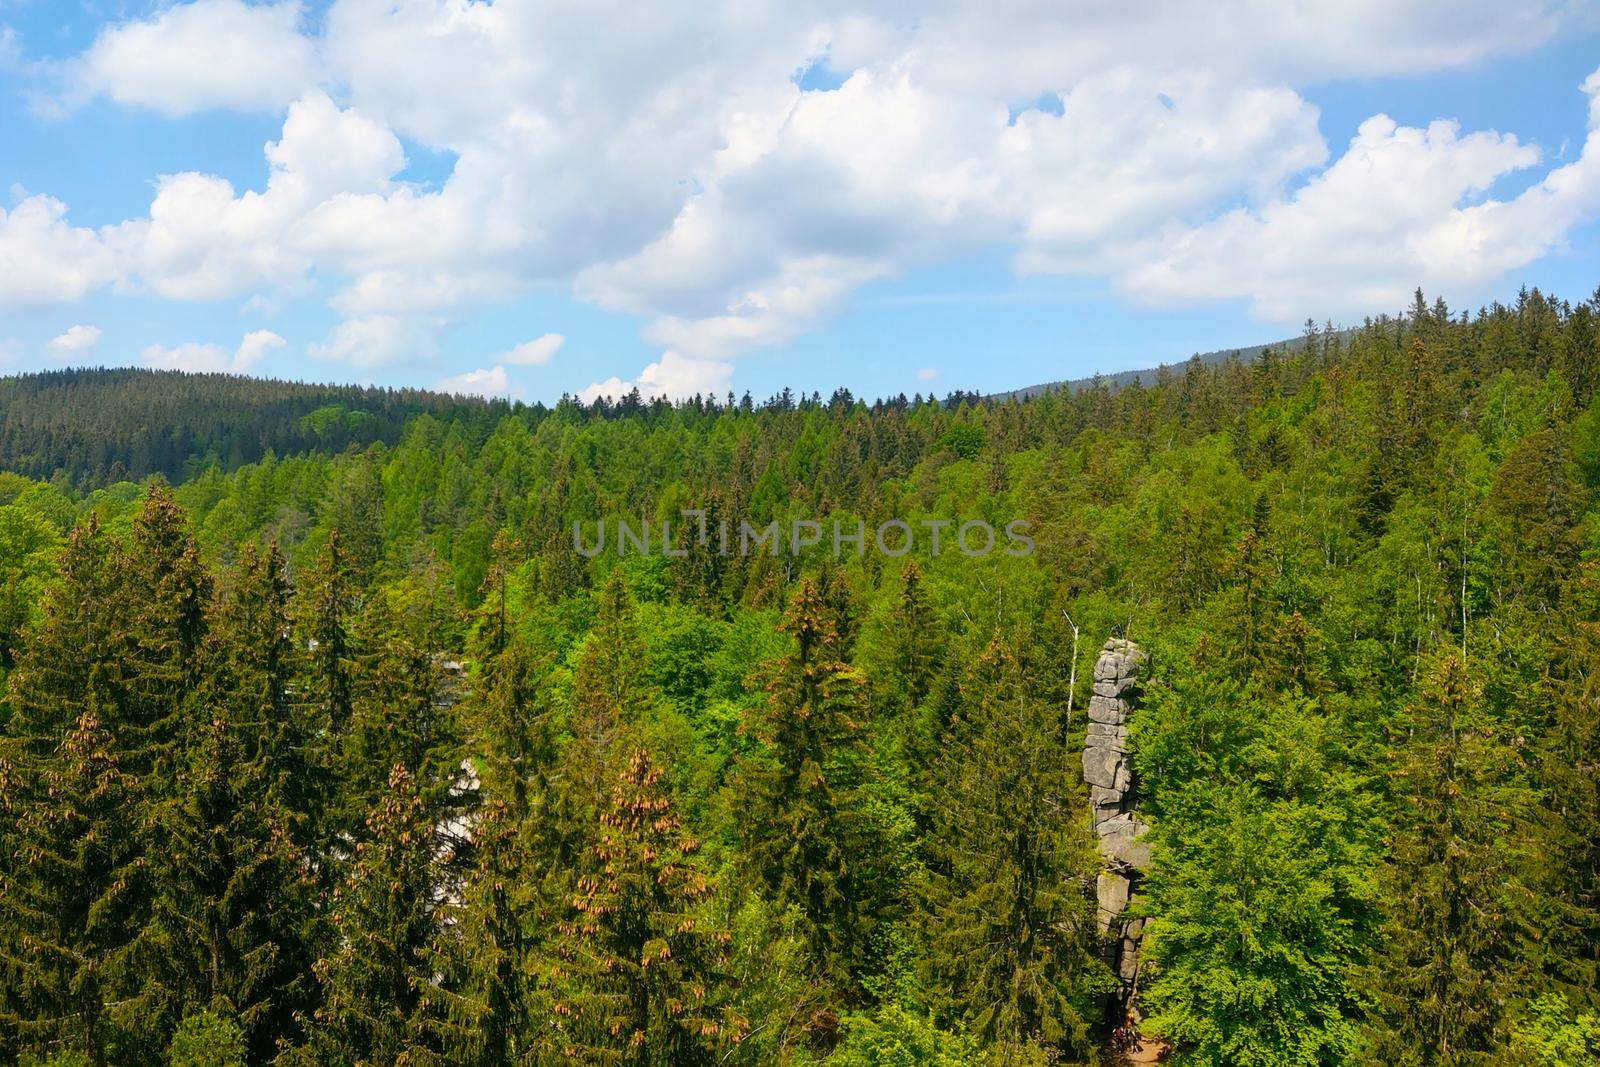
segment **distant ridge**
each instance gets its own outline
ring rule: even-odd
[[[311,451],[330,453],[398,441],[406,421],[425,412],[443,420],[492,421],[509,409],[505,403],[420,390],[313,384],[221,374],[122,368],[83,368],[21,374],[0,378],[0,468],[40,479],[62,478],[75,486],[92,487],[159,474],[176,483],[214,465],[228,472],[272,453],[280,456]]]
[[[1146,385],[1153,384],[1161,367],[1157,366],[1073,379],[1043,383],[988,395],[984,398],[996,401],[1021,400],[1060,390],[1074,391],[1093,386],[1097,381],[1114,390],[1129,385],[1138,380]],[[1306,340],[1302,336],[1246,347],[1221,349],[1194,356],[1204,365],[1213,366],[1235,358],[1244,363],[1250,363],[1267,349],[1271,348],[1286,352],[1302,348]],[[1190,360],[1186,360],[1164,365],[1170,370],[1178,371]]]

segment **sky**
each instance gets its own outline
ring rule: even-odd
[[[211,370],[308,380],[421,386],[534,401],[597,395],[851,390],[859,396],[986,391],[1179,361],[1194,353],[1296,336],[1306,318],[1346,325],[1406,307],[1415,288],[1469,310],[1535,285],[1577,302],[1600,284],[1600,13],[1594,3],[1218,0],[1117,5],[1073,0],[877,4],[754,0],[546,3],[529,0],[190,0],[0,0],[0,373],[89,364]]]

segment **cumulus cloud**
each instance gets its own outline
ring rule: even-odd
[[[462,395],[474,395],[492,398],[507,396],[510,390],[509,378],[504,366],[498,365],[491,368],[472,370],[459,375],[440,379],[435,385],[435,389],[440,392]]]
[[[1455,122],[1437,121],[1425,129],[1402,127],[1383,114],[1365,121],[1341,158],[1289,197],[1230,212],[1179,235],[1165,254],[1128,272],[1121,280],[1127,289],[1150,300],[1167,302],[1240,297],[1250,299],[1257,316],[1274,321],[1397,308],[1416,286],[1464,298],[1479,295],[1488,284],[1550,252],[1573,228],[1600,214],[1600,75],[1597,71],[1583,85],[1590,98],[1590,132],[1579,160],[1551,171],[1519,195],[1508,200],[1484,198],[1498,178],[1539,164],[1540,151],[1511,135],[1482,132],[1463,135]]]
[[[70,104],[101,94],[120,104],[148,108],[173,116],[210,108],[276,109],[295,97],[316,78],[316,45],[297,30],[302,8],[296,0],[254,6],[239,0],[197,0],[161,9],[151,18],[121,23],[102,30],[88,50],[62,73],[67,83],[65,103]]]
[[[1481,281],[1528,264],[1595,213],[1591,154],[1540,176],[1531,190],[1504,203],[1484,198],[1498,176],[1541,165],[1535,149],[1508,134],[1370,120],[1334,163],[1302,86],[1358,76],[1427,72],[1537,47],[1562,29],[1568,5],[1463,0],[1445,20],[1423,0],[1332,5],[1290,14],[1247,0],[1162,0],[1157,9],[1111,11],[1096,3],[880,4],[754,0],[735,17],[712,5],[610,3],[553,9],[522,0],[334,0],[312,33],[297,4],[194,0],[106,29],[66,73],[79,92],[176,115],[204,107],[287,108],[281,137],[265,148],[265,188],[239,190],[220,176],[186,172],[160,177],[148,216],[96,231],[71,227],[59,202],[34,197],[0,219],[0,304],[70,300],[112,284],[194,301],[305,291],[324,281],[343,320],[312,353],[361,366],[432,360],[449,317],[544,286],[561,286],[602,307],[634,315],[663,354],[631,380],[609,379],[585,392],[682,394],[726,387],[732,358],[786,342],[838,314],[862,285],[980,251],[1009,250],[1020,273],[1072,273],[1113,279],[1135,297],[1157,301],[1245,297],[1263,316],[1298,318],[1311,295],[1318,315],[1390,305],[1392,288]],[[402,137],[454,157],[449,175],[435,186],[405,182]],[[553,333],[496,356],[497,366],[538,365],[561,347]],[[835,89],[801,89],[794,73],[821,63],[839,79]]]
[[[350,363],[362,367],[402,364],[426,364],[437,352],[437,321],[394,315],[367,315],[347,318],[336,327],[326,341],[309,345],[309,352],[313,357]]]
[[[588,403],[602,397],[620,399],[636,388],[646,398],[665,397],[669,399],[684,399],[695,395],[718,396],[728,391],[731,385],[733,366],[728,362],[689,359],[670,349],[657,361],[647,365],[636,378],[630,381],[615,377],[590,385],[579,391],[579,398]]]
[[[215,343],[184,343],[174,347],[152,344],[141,351],[139,361],[141,365],[152,369],[175,370],[197,373],[220,373],[243,374],[251,371],[270,352],[286,346],[283,338],[268,330],[258,330],[247,334],[232,353]]]
[[[505,362],[517,365],[541,366],[547,364],[564,347],[565,337],[558,333],[547,333],[537,338],[520,344],[504,354]]]
[[[120,275],[114,258],[96,231],[73,226],[66,220],[67,206],[59,200],[43,195],[24,196],[9,212],[0,207],[0,307],[17,308],[77,301],[93,290],[114,283]]]
[[[51,354],[63,358],[81,357],[91,351],[98,343],[103,333],[96,325],[78,324],[70,327],[65,331],[48,342],[47,348]]]

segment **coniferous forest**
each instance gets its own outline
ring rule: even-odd
[[[1028,1065],[1154,1061],[1201,1065],[1600,1063],[1600,296],[1576,305],[1533,292],[1473,314],[1429,302],[1347,331],[1309,325],[1302,341],[1243,360],[1171,366],[1115,390],[1100,384],[1018,400],[793,396],[523,406],[198,379],[8,381],[0,515],[0,1061],[34,1065],[435,1064]],[[885,552],[829,544],[725,554],[681,518],[686,509],[718,523],[1028,523],[1033,553]],[[668,550],[576,552],[572,529],[670,523]],[[181,383],[189,421],[138,400]],[[1107,916],[1107,885],[1133,887]]]

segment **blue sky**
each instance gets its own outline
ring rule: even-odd
[[[1044,17],[1034,5],[902,9],[892,4],[749,5],[742,19],[669,3],[648,17],[513,2],[339,0],[313,5],[212,0],[165,4],[0,0],[0,352],[9,371],[83,363],[222,369],[279,377],[453,387],[549,401],[565,392],[830,389],[843,384],[859,394],[1006,388],[1165,361],[1295,334],[1306,316],[1346,323],[1401,306],[1417,284],[1460,307],[1511,297],[1525,282],[1580,300],[1600,282],[1600,138],[1589,152],[1600,28],[1587,5],[1360,4],[1279,24],[1248,4],[1169,5],[1162,31],[1071,3]]]

